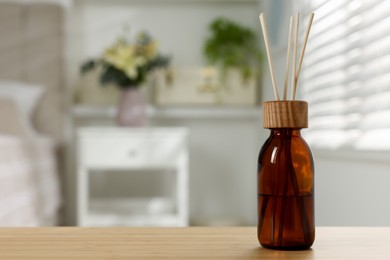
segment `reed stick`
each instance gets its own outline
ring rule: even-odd
[[[287,203],[288,181],[285,181],[282,193],[284,196],[282,199],[281,206],[281,210],[279,222],[278,240],[277,243],[278,246],[282,246],[283,236],[284,231],[285,213]],[[290,147],[284,148],[285,139],[282,142],[282,149],[280,149],[281,154],[280,157],[284,151],[285,160],[287,160],[288,154],[286,153],[290,152],[290,158],[291,156]],[[284,178],[288,179],[286,175],[290,173],[284,169],[283,173],[285,174]],[[287,128],[284,132],[288,135],[292,130],[288,129]],[[273,213],[275,216],[276,214],[275,209]]]
[[[294,43],[293,53],[292,72],[292,88],[291,97],[293,101],[294,99],[294,93],[296,90],[296,70],[298,47],[298,43],[299,25],[299,18],[300,16],[299,11],[296,15],[295,20]]]
[[[314,13],[312,13],[309,17],[309,19],[305,34],[302,48],[298,65],[298,69],[295,76],[295,86],[293,96],[293,100],[295,100],[296,92],[296,90],[300,74],[302,64],[305,51],[307,43],[311,28],[314,17]]]
[[[261,13],[259,16],[260,22],[262,29],[264,39],[266,50],[268,61],[273,87],[274,93],[276,100],[280,101],[280,97],[279,92],[277,86],[275,75],[273,67],[273,62],[271,54],[271,49],[269,43],[269,39],[266,21],[264,13]]]
[[[284,86],[283,97],[283,101],[287,99],[287,95],[289,82],[290,62],[291,50],[292,39],[293,29],[294,18],[292,15],[290,18],[289,31],[288,44],[287,49],[286,68]]]

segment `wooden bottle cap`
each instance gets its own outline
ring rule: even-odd
[[[308,103],[305,101],[268,101],[263,103],[263,128],[308,128]]]

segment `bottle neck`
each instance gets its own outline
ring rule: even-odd
[[[271,136],[290,136],[301,137],[301,129],[299,128],[273,128],[269,130],[271,131],[270,132]]]

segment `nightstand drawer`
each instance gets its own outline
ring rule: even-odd
[[[79,142],[80,163],[90,168],[97,167],[109,167],[107,168],[146,166],[175,164],[178,159],[180,154],[186,154],[186,134],[179,132],[157,132],[149,130],[132,130],[124,133],[119,131],[117,132],[89,132],[80,135]]]
[[[80,141],[81,159],[83,163],[88,166],[114,166],[116,165],[143,164],[147,162],[148,154],[148,141],[140,138],[123,138],[121,137],[117,138],[113,137],[107,138],[102,137],[100,138],[85,138]]]

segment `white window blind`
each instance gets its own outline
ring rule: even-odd
[[[326,148],[347,148],[371,150],[390,150],[390,0],[313,0],[311,1],[300,1],[300,10],[304,10],[304,15],[315,11],[315,18],[306,51],[300,81],[302,98],[309,101],[310,105],[309,116],[309,129],[306,133],[306,138],[312,146]],[[303,33],[307,21],[303,21],[301,28]]]

